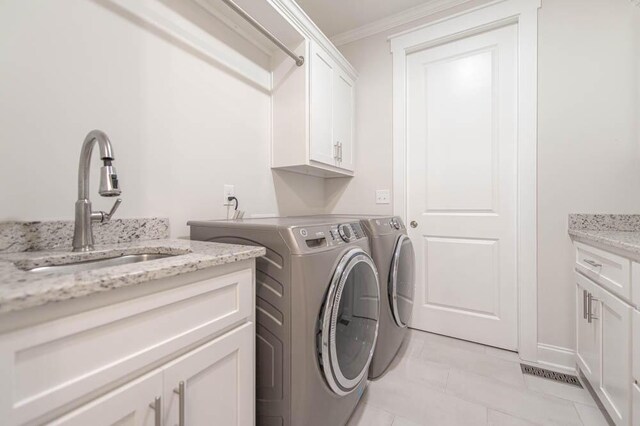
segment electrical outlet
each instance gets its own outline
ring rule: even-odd
[[[233,196],[235,195],[234,190],[234,185],[229,185],[225,184],[224,186],[223,193],[223,205],[225,206],[229,206],[234,204],[234,202],[228,200],[228,197]]]
[[[390,190],[376,190],[376,204],[390,204]]]

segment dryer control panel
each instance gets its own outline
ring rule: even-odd
[[[307,252],[317,250],[324,248],[330,248],[351,243],[367,237],[359,222],[350,222],[348,223],[343,223],[327,225],[317,225],[294,227],[292,230],[294,237],[300,248]]]
[[[372,232],[373,235],[383,235],[395,233],[402,231],[406,229],[403,222],[401,218],[397,216],[392,217],[369,219],[367,222],[368,229]]]

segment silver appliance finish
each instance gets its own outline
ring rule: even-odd
[[[369,252],[369,242],[359,221],[355,219],[340,221],[298,217],[294,218],[270,218],[216,221],[190,221],[191,238],[197,240],[260,245],[266,247],[266,256],[256,259],[256,408],[258,425],[300,425],[311,426],[344,425],[352,414],[366,386],[367,374],[377,340],[380,305],[378,274]]]
[[[373,258],[378,268],[381,278],[380,282],[382,298],[381,303],[380,328],[378,344],[372,360],[369,372],[369,378],[377,378],[385,372],[397,354],[407,334],[407,326],[410,320],[413,308],[414,286],[414,250],[401,217],[371,217],[361,217],[361,222],[369,238]]]
[[[104,164],[101,169],[100,178],[99,194],[104,197],[119,196],[121,193],[115,168],[111,165],[114,158],[111,142],[105,133],[99,130],[93,130],[86,137],[82,146],[79,163],[78,184],[78,199],[75,204],[75,222],[73,242],[73,252],[91,251],[94,247],[94,242],[91,222],[104,222],[110,220],[121,203],[122,199],[117,199],[109,213],[100,211],[92,212],[91,202],[89,198],[90,174],[90,162],[94,144],[98,144],[100,152],[100,157]]]
[[[397,354],[407,333],[407,326],[410,320],[413,307],[414,285],[414,251],[405,226],[401,218],[396,216],[352,215],[322,215],[313,217],[326,220],[341,221],[359,219],[365,232],[369,238],[372,256],[380,276],[380,319],[378,340],[371,363],[369,373],[369,378],[374,379],[382,375],[387,369]]]

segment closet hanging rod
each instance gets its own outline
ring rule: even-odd
[[[294,59],[297,66],[302,66],[304,63],[304,56],[299,56],[291,50],[257,21],[234,2],[231,0],[221,0],[228,6],[249,23],[271,41],[289,56]]]

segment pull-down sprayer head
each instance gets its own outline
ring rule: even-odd
[[[116,171],[115,167],[111,165],[112,159],[103,159],[104,165],[101,169],[100,173],[100,177],[99,194],[104,197],[110,197],[117,196],[121,194],[121,190],[120,190]]]

